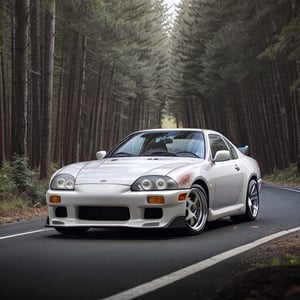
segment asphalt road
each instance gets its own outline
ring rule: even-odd
[[[300,226],[300,191],[286,190],[264,185],[261,193],[259,217],[255,222],[235,224],[226,218],[209,224],[204,232],[196,236],[184,236],[170,230],[118,230],[98,229],[90,230],[86,235],[67,237],[58,234],[55,230],[44,227],[44,220],[17,223],[0,227],[0,296],[1,300],[18,299],[57,299],[87,299],[96,300],[111,297],[110,299],[131,299],[135,297],[139,299],[207,299],[228,282],[238,259],[242,256],[241,252],[245,248],[237,248],[246,244],[253,246],[253,242],[272,234]]]

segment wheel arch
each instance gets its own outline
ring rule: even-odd
[[[249,176],[248,183],[252,180],[255,180],[257,182],[258,181],[258,177],[257,174],[252,174]]]
[[[205,192],[207,197],[208,206],[209,208],[209,192],[207,184],[203,179],[197,179],[194,183],[193,181],[193,185],[195,184],[199,185],[203,188]]]

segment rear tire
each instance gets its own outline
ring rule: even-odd
[[[258,184],[256,180],[255,179],[251,179],[248,184],[247,194],[246,201],[246,211],[244,215],[235,216],[231,216],[231,220],[235,222],[239,222],[252,221],[256,219],[258,214],[259,208],[259,195]]]
[[[89,227],[55,227],[55,230],[60,233],[66,235],[74,235],[83,234],[89,230]]]
[[[191,189],[186,204],[186,229],[187,233],[192,235],[197,234],[204,230],[207,221],[208,215],[208,202],[207,195],[204,189],[200,185],[194,184]]]

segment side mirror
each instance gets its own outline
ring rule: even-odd
[[[227,150],[220,150],[218,151],[217,151],[214,158],[213,157],[213,162],[220,162],[230,160],[230,152]]]
[[[106,151],[99,151],[96,153],[96,157],[98,160],[102,160],[106,154]]]

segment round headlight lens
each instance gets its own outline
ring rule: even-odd
[[[145,178],[146,179],[142,180],[141,185],[144,190],[151,190],[152,184],[152,183],[149,179]]]
[[[58,190],[74,190],[75,188],[75,180],[73,176],[68,174],[57,174],[52,180],[50,185],[51,189]]]
[[[166,189],[167,188],[167,184],[166,180],[162,179],[164,178],[160,178],[156,180],[156,185],[157,189],[162,190]]]
[[[59,178],[56,182],[57,189],[58,188],[63,189],[65,186],[65,182],[66,182],[64,178]]]
[[[165,190],[170,190],[177,189],[178,187],[176,182],[171,178],[167,176],[155,175],[149,175],[147,176],[143,176],[139,178],[135,181],[131,187],[132,191],[146,191]]]
[[[74,181],[72,180],[66,180],[65,185],[66,188],[69,189],[74,189]]]

